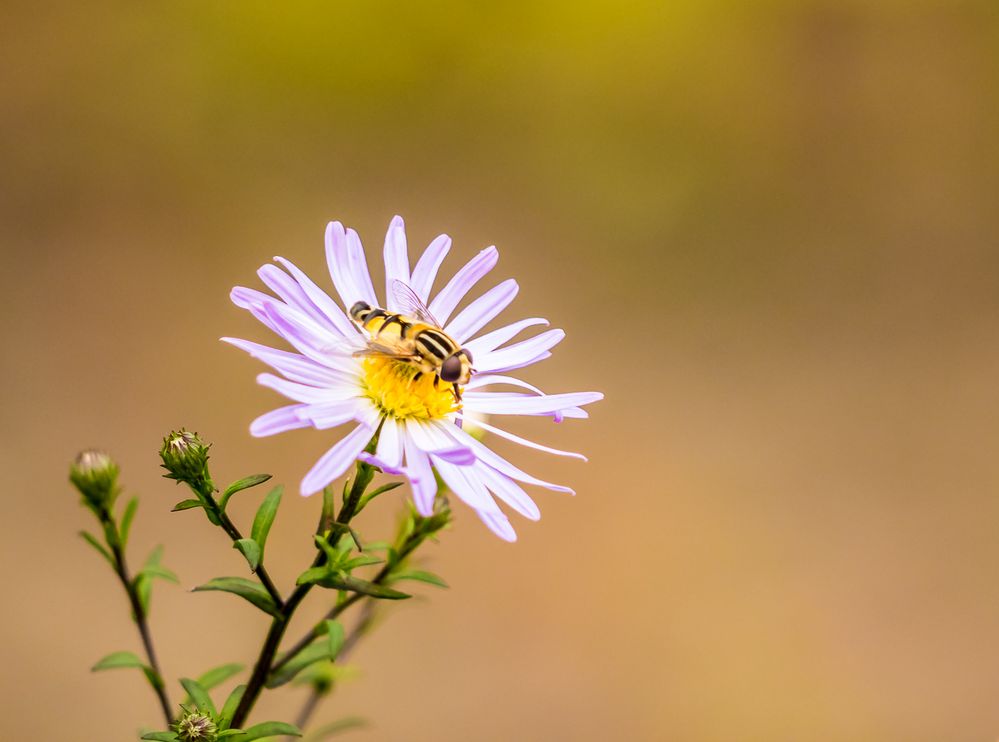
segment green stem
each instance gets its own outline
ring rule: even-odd
[[[231,722],[232,728],[240,728],[248,716],[265,685],[281,641],[294,612],[313,586],[311,582],[296,587],[286,602],[279,604],[279,615],[275,616],[242,697]],[[354,481],[335,520],[336,523],[346,526],[354,516],[359,502],[374,475],[374,468],[358,460]],[[313,561],[313,567],[322,566],[326,560],[324,552],[319,552]],[[319,532],[325,532],[331,524],[325,523],[326,517],[325,511],[319,526]]]
[[[153,644],[148,622],[148,616],[139,597],[137,589],[128,569],[124,553],[117,538],[107,539],[114,558],[115,571],[127,595],[153,676],[150,680],[161,706],[167,725],[173,722],[172,706],[169,699],[161,670]],[[117,533],[117,528],[109,511],[105,511],[100,514],[101,519],[111,524],[113,533]]]

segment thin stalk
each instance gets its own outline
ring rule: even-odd
[[[109,545],[115,560],[115,570],[128,596],[135,621],[137,625],[149,664],[153,671],[155,679],[152,684],[161,706],[168,726],[173,722],[172,706],[169,699],[160,667],[153,644],[147,616],[129,572],[123,551],[115,538]]]

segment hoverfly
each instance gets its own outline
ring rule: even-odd
[[[368,334],[367,347],[354,354],[393,358],[411,364],[418,369],[414,382],[426,374],[434,374],[433,384],[436,389],[440,381],[450,383],[456,400],[461,401],[460,385],[467,384],[473,373],[471,352],[463,348],[441,329],[441,325],[411,287],[396,278],[392,284],[393,295],[401,311],[396,314],[358,300],[350,309],[350,317]]]

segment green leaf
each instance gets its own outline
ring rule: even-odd
[[[87,531],[80,531],[79,533],[81,537],[97,551],[112,567],[116,569],[116,565],[112,555],[99,541],[99,540]]]
[[[92,672],[110,669],[125,668],[134,668],[145,669],[147,666],[139,657],[132,652],[128,651],[119,651],[110,654],[98,661],[91,669]]]
[[[219,716],[219,723],[220,729],[228,729],[237,708],[246,690],[246,684],[236,687],[229,695],[223,706]]]
[[[279,485],[270,491],[257,511],[251,530],[251,537],[259,546],[262,559],[268,534],[277,512],[283,492],[283,487]]]
[[[300,737],[302,735],[299,729],[293,725],[282,722],[276,722],[272,721],[258,724],[243,731],[244,736],[239,736],[239,742],[249,742],[268,737],[284,735]]]
[[[266,683],[266,687],[271,689],[283,685],[294,678],[302,670],[317,661],[334,659],[330,653],[331,643],[324,638],[308,645],[269,677]]]
[[[243,598],[270,615],[277,617],[280,613],[268,592],[261,584],[242,577],[220,577],[211,580],[203,585],[197,587],[192,591],[217,591],[230,592]]]
[[[271,474],[256,474],[241,479],[229,485],[221,494],[219,503],[220,509],[224,512],[231,496],[237,492],[256,486],[271,479]]]
[[[350,571],[356,568],[385,562],[384,560],[379,558],[367,555],[360,555],[342,564],[342,569]]]
[[[197,680],[198,684],[207,690],[210,690],[218,686],[244,669],[244,665],[236,663],[230,663],[213,668],[202,674]]]
[[[326,626],[328,649],[330,659],[335,660],[341,649],[345,639],[345,634],[343,626],[340,622],[333,620],[324,621]]]
[[[119,542],[123,553],[126,547],[131,527],[139,502],[138,497],[132,497],[124,509],[119,528]]]
[[[252,572],[255,572],[259,566],[261,557],[261,549],[259,544],[252,538],[245,538],[237,540],[233,543],[233,547],[241,552],[246,559]]]
[[[230,737],[244,734],[243,730],[237,729],[229,729],[220,731],[217,735],[217,739],[222,739]]]
[[[382,551],[387,551],[391,548],[391,544],[386,541],[376,541],[378,542],[373,542],[363,545],[363,552]]]
[[[382,585],[351,576],[328,570],[319,567],[310,569],[300,575],[297,582],[301,584],[313,583],[328,588],[354,592],[381,599],[405,599],[412,596]]]
[[[449,585],[439,576],[431,572],[418,570],[409,570],[394,574],[392,577],[392,582],[407,580],[419,581],[443,588],[449,588]]]
[[[369,723],[364,718],[358,717],[347,717],[322,726],[313,732],[307,737],[308,742],[320,742],[347,731],[367,727]]]
[[[158,564],[155,564],[144,567],[139,574],[139,576],[145,576],[151,579],[157,578],[166,580],[175,584],[179,584],[179,580],[174,572]]]
[[[205,712],[210,712],[212,716],[216,716],[217,712],[213,702],[207,691],[200,683],[195,680],[187,678],[181,678],[180,682],[184,689],[200,711]]]
[[[171,512],[176,512],[194,508],[203,507],[203,503],[199,500],[195,499],[186,499],[179,502],[173,507]]]
[[[393,482],[379,487],[364,495],[359,501],[357,508],[357,513],[361,512],[362,509],[374,499],[380,495],[392,490],[402,485],[404,483],[400,481],[398,482]]]
[[[140,739],[143,740],[152,740],[162,742],[172,742],[178,739],[177,733],[169,731],[155,731],[153,732],[149,732],[143,735]]]

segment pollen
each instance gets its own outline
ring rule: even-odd
[[[424,373],[418,378],[419,369],[410,363],[383,357],[368,357],[363,361],[364,375],[363,380],[366,396],[373,400],[384,414],[399,419],[419,419],[426,420],[439,419],[458,409],[450,384],[439,382],[439,388],[435,389],[433,382],[436,377],[432,374]]]

